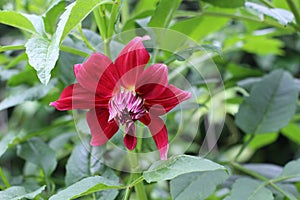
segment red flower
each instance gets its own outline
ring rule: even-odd
[[[159,150],[161,159],[166,159],[168,150],[168,136],[166,127],[160,116],[168,112],[177,105],[191,96],[189,92],[183,91],[168,83],[167,74],[168,76],[167,67],[163,64],[154,64],[145,69],[144,68],[150,57],[142,42],[144,40],[150,39],[147,36],[143,37],[136,37],[128,43],[118,56],[114,63],[105,55],[98,53],[93,53],[85,63],[74,65],[74,72],[78,83],[73,84],[65,88],[57,101],[49,103],[59,110],[84,109],[90,109],[87,113],[86,117],[92,136],[91,145],[96,146],[105,144],[118,130],[120,125],[126,125],[126,133],[124,137],[124,143],[129,150],[133,150],[136,145],[136,141],[135,121],[139,120],[148,127]]]

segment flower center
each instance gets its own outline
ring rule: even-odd
[[[122,124],[122,125],[131,123],[136,120],[143,116],[146,112],[146,111],[143,104],[143,99],[131,91],[121,91],[112,97],[110,101],[108,106],[110,115],[109,117],[109,121],[113,119],[115,119],[118,123]]]

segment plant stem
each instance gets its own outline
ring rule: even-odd
[[[274,8],[274,5],[270,2],[267,0],[260,0],[261,2],[270,8]]]
[[[6,188],[10,187],[10,184],[3,171],[1,167],[0,168],[0,176],[3,182],[4,183]]]
[[[145,188],[143,181],[139,182],[137,182],[134,187],[135,187],[135,192],[136,190],[137,196],[138,198],[136,199],[145,200],[149,199],[147,197],[147,196]],[[140,174],[135,174],[135,177],[137,177],[137,180],[140,176]]]
[[[65,52],[70,53],[84,57],[90,56],[89,55],[89,54],[85,52],[79,50],[65,45],[61,45],[60,50]]]
[[[251,134],[250,138],[245,142],[243,144],[236,156],[235,155],[234,161],[237,161],[238,159],[245,149],[250,143],[254,138],[255,136],[255,134]]]
[[[298,27],[300,26],[300,14],[293,0],[286,0],[287,3],[292,12],[293,13]]]
[[[89,49],[90,49],[94,52],[96,52],[95,48],[92,46],[84,34],[82,28],[81,23],[78,28],[80,35],[83,41]]]
[[[109,57],[110,57],[109,41],[107,37],[107,30],[106,17],[104,12],[104,8],[101,4],[98,8],[99,9],[94,9],[94,16],[100,33],[102,38],[102,40],[104,47],[104,54]]]
[[[133,189],[129,186],[128,186],[125,191],[125,194],[123,200],[129,200],[130,199],[131,189]]]
[[[0,46],[0,52],[2,52],[10,50],[24,50],[25,48],[25,46],[23,45],[9,45],[7,46]]]
[[[111,36],[112,37],[114,30],[114,26],[116,22],[117,17],[119,12],[119,8],[120,0],[116,0],[113,5],[111,12],[110,18],[107,31],[107,37],[110,41]]]

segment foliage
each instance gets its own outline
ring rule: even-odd
[[[266,200],[300,199],[300,115],[299,111],[300,57],[300,6],[298,0],[146,0],[24,0],[0,1],[0,190],[0,199],[139,199],[182,199],[235,200],[245,199]],[[49,106],[50,102],[56,100],[63,89],[74,81],[73,66],[84,61],[93,52],[102,52],[113,59],[125,44],[136,35],[149,35],[153,39],[144,42],[151,56],[150,63],[164,63],[168,65],[170,83],[193,92],[193,99],[176,108],[163,118],[170,133],[170,155],[167,161],[156,161],[158,156],[156,151],[148,157],[138,153],[147,153],[154,151],[154,143],[149,137],[139,138],[136,152],[124,152],[121,130],[106,146],[92,147],[88,144],[90,137],[83,112],[60,112]],[[146,129],[139,127],[139,134],[149,135]]]

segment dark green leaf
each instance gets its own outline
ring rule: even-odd
[[[88,177],[95,174],[95,172],[100,172],[101,167],[103,167],[100,160],[96,158],[96,156],[92,154],[94,153],[98,150],[99,152],[99,147],[97,148],[87,147],[85,146],[81,143],[79,143],[74,149],[69,159],[68,160],[66,167],[66,175],[65,179],[66,185],[70,185],[82,179],[83,178]]]
[[[271,191],[268,189],[264,187],[264,183],[259,181],[247,178],[241,178],[236,181],[233,185],[232,192],[231,190],[231,195],[225,198],[225,200],[240,200],[244,199],[251,200],[273,200],[274,198]]]
[[[34,199],[36,196],[44,191],[46,186],[43,186],[38,189],[34,191],[28,192],[24,187],[18,186],[13,186],[3,191],[0,191],[0,199],[5,200],[20,200],[25,198],[28,199]]]
[[[187,199],[192,200],[204,200],[214,192],[216,188],[216,186],[220,184],[228,178],[228,174],[224,171],[218,170],[210,172],[197,172],[181,175],[170,181],[170,187],[172,198],[172,199],[177,200],[183,200]]]
[[[203,1],[219,7],[230,8],[232,8],[244,6],[245,2],[245,0],[201,0]]]
[[[104,190],[106,190],[118,188],[122,188],[125,186],[120,185],[118,182],[110,180],[100,176],[96,176],[92,177],[89,177],[77,182],[63,190],[52,196],[49,200],[65,200],[77,198],[88,194]]]
[[[293,178],[300,177],[300,159],[292,161],[291,161],[285,165],[282,172],[279,176],[281,178],[285,178],[285,179],[289,178]]]
[[[277,132],[281,128],[288,124],[288,123],[294,114],[298,97],[298,92],[293,79],[291,75],[283,70],[277,70],[267,75],[259,82],[254,85],[251,89],[250,96],[245,98],[244,102],[242,103],[236,116],[236,124],[245,132],[251,134],[257,134],[264,133]]]
[[[56,81],[52,81],[49,85],[45,86],[44,85],[40,85],[27,89],[21,88],[19,89],[22,89],[22,92],[19,91],[14,94],[12,94],[0,102],[0,110],[3,110],[8,108],[14,106],[18,105],[26,101],[32,101],[37,100],[46,96],[49,91],[53,88]]]
[[[9,147],[9,145],[13,143],[14,141],[18,139],[18,135],[17,134],[13,132],[10,132],[8,133],[1,139],[0,144],[0,157],[4,154]]]
[[[38,138],[33,138],[22,144],[18,146],[17,150],[18,156],[19,156],[27,161],[31,162],[42,168],[42,169],[47,177],[48,176],[55,170],[57,163],[56,157],[55,156],[55,152],[45,143],[40,139]]]
[[[149,169],[142,174],[147,182],[153,182],[173,179],[174,178],[180,175],[193,172],[215,171],[216,170],[227,170],[223,166],[206,159],[199,157],[190,156],[186,155],[182,155],[178,156],[175,156],[165,161],[158,161],[151,165]]]
[[[171,0],[173,1],[167,0],[161,0],[152,16],[150,21],[148,24],[148,26],[152,27],[156,27],[167,28],[169,25],[172,19],[173,15],[179,6],[181,2],[181,0]]]

